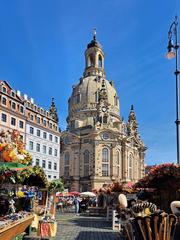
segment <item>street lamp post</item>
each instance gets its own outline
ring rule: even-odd
[[[179,75],[180,71],[178,69],[178,51],[179,47],[178,40],[178,20],[176,15],[174,22],[171,25],[168,34],[168,41],[169,39],[167,50],[168,48],[168,52],[166,56],[169,59],[176,58],[176,68],[175,72],[176,80],[176,122],[175,120],[176,128],[176,135],[177,153],[177,164],[179,164],[180,162],[180,158],[179,153],[180,155],[179,142],[179,122],[180,124],[179,115]],[[175,44],[173,44],[173,37],[175,41]]]

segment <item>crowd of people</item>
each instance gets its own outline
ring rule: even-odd
[[[59,213],[68,212],[75,210],[74,211],[76,215],[79,215],[81,213],[87,212],[85,211],[88,210],[89,207],[96,207],[97,205],[97,197],[89,198],[91,197],[83,197],[83,198],[79,196],[70,196],[68,197],[64,196],[62,197],[58,197],[57,202],[57,209]]]

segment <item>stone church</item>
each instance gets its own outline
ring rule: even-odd
[[[135,113],[132,105],[129,115],[127,124],[120,116],[120,106],[119,99],[113,81],[107,81],[104,66],[104,53],[102,47],[96,38],[96,34],[94,31],[93,39],[87,46],[85,53],[85,68],[83,76],[73,88],[72,93],[68,101],[68,106],[67,129],[61,133],[61,148],[60,175],[63,179],[66,187],[70,190],[83,191],[89,191],[94,188],[99,189],[104,184],[112,183],[114,181],[119,181],[123,183],[135,182],[144,176],[144,159],[146,147],[142,141],[138,132],[138,126]]]

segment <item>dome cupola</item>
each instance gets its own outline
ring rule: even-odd
[[[85,66],[84,77],[91,76],[98,76],[105,77],[104,66],[104,55],[101,44],[97,41],[96,36],[96,32],[95,28],[93,33],[93,37],[92,41],[87,45],[87,48],[85,52]]]

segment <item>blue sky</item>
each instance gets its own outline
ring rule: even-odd
[[[121,115],[127,120],[131,104],[134,104],[142,139],[148,148],[146,156],[146,163],[151,164],[176,161],[175,103],[175,78],[174,74],[175,62],[167,60],[165,56],[167,45],[167,34],[170,25],[176,14],[180,16],[180,1],[176,0],[167,1],[161,0],[85,0],[74,1],[66,0],[55,0],[51,1],[41,0],[18,0],[0,1],[0,79],[8,81],[12,87],[34,98],[36,103],[48,109],[53,95],[58,109],[61,129],[65,129],[67,113],[67,101],[71,93],[72,85],[77,83],[84,71],[84,52],[92,37],[92,28],[97,27],[97,38],[102,45],[105,53],[105,67],[107,79],[114,80],[120,99],[121,107]]]

